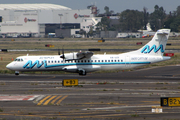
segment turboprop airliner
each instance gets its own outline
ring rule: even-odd
[[[113,54],[100,54],[94,55],[94,53],[90,51],[82,52],[64,53],[63,51],[62,55],[58,55],[36,56],[28,56],[30,55],[17,57],[13,62],[9,63],[6,67],[11,70],[15,70],[15,75],[19,75],[20,70],[21,71],[63,71],[70,72],[79,73],[79,75],[85,75],[89,72],[91,72],[101,70],[120,70],[129,69],[145,65],[162,61],[171,59],[169,58],[171,57],[163,56],[170,31],[170,29],[159,29],[155,34],[151,41],[150,41],[140,49],[130,52],[115,55]]]

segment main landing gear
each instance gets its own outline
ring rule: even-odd
[[[84,70],[79,70],[79,75],[81,75],[85,76],[86,75],[86,71]]]

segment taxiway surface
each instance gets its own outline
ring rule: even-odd
[[[162,107],[162,113],[152,113],[152,107],[156,106],[160,106],[160,97],[180,97],[180,66],[166,66],[164,67],[157,67],[140,70],[122,72],[112,73],[102,73],[98,74],[92,73],[86,75],[88,76],[80,76],[76,74],[50,75],[42,75],[26,74],[22,74],[18,76],[12,75],[0,75],[0,118],[5,119],[29,119],[27,120],[36,119],[77,119],[75,120],[84,119],[92,120],[97,119],[114,119],[128,120],[131,119],[141,119],[145,120],[154,119],[160,119],[164,120],[173,119],[179,119],[180,107]],[[79,79],[79,85],[75,87],[66,87],[62,86],[62,79]]]

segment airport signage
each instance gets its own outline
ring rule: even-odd
[[[161,100],[161,106],[170,107],[176,106],[180,106],[180,97],[162,97]]]
[[[174,56],[174,53],[165,53],[165,56],[170,56],[170,57]]]
[[[63,86],[73,86],[78,85],[78,79],[64,79],[62,83]]]
[[[30,22],[35,22],[37,20],[35,19],[29,19],[25,17],[24,20],[25,23]]]
[[[79,17],[90,17],[90,15],[78,15],[76,12],[74,15],[75,20],[76,19]]]

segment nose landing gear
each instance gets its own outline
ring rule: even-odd
[[[15,75],[19,75],[19,71],[15,71]]]

